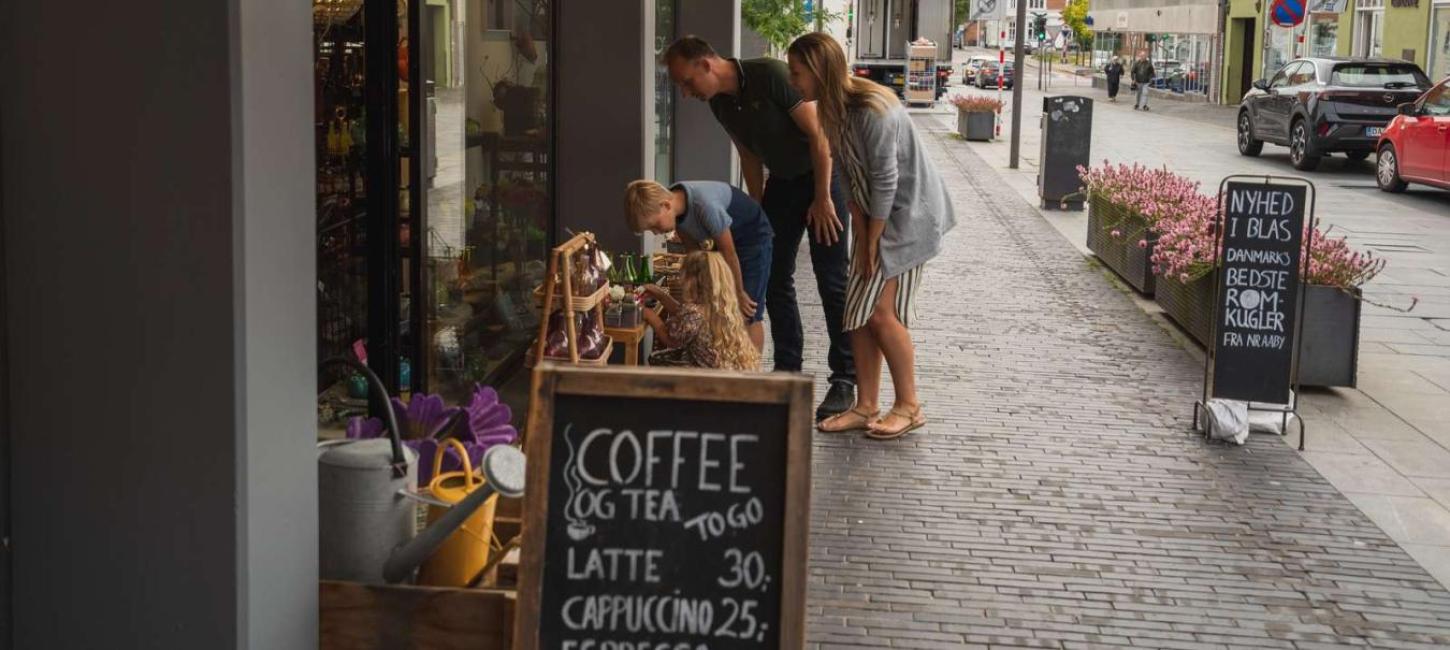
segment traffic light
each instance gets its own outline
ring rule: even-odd
[[[1046,35],[1047,17],[1045,13],[1033,12],[1032,33],[1036,40],[1041,41],[1046,41]]]

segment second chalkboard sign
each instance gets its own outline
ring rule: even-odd
[[[1306,214],[1307,185],[1272,181],[1259,182],[1231,181],[1224,183],[1222,232],[1213,346],[1212,397],[1273,404],[1288,404],[1297,347],[1301,275],[1301,253]]]
[[[526,449],[530,462],[515,647],[567,650],[794,648],[802,646],[809,490],[811,385],[805,377],[644,370],[547,367],[539,369]]]

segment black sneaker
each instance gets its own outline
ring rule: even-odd
[[[817,422],[846,411],[855,404],[855,385],[845,381],[834,381],[823,400],[816,410],[816,418]]]

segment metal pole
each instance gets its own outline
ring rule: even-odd
[[[1023,103],[1022,73],[1025,69],[1025,27],[1027,11],[1027,0],[1017,0],[1017,10],[1015,32],[1014,72],[1012,128],[1010,151],[1009,169],[1019,169],[1020,156],[1022,103]]]

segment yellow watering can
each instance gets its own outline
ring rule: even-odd
[[[491,547],[493,522],[497,499],[495,495],[490,497],[467,518],[459,528],[451,533],[421,567],[418,577],[418,584],[440,586],[463,587],[486,566]],[[485,485],[484,479],[475,473],[465,447],[458,440],[449,438],[441,443],[434,456],[433,477],[428,489],[433,498],[447,506],[430,505],[427,519],[430,527],[461,501]],[[440,473],[443,460],[449,448],[454,449],[462,461],[463,471]]]

